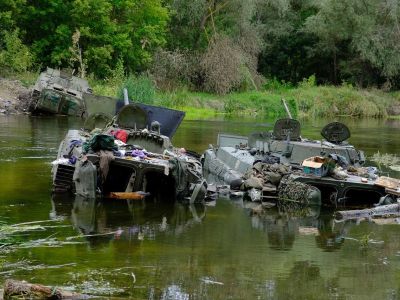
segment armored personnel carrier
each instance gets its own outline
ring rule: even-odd
[[[88,198],[100,196],[113,198],[114,194],[121,198],[135,196],[146,195],[155,199],[168,200],[187,200],[192,203],[204,201],[207,185],[202,176],[202,167],[199,159],[187,153],[185,149],[173,147],[170,139],[181,122],[184,116],[184,112],[142,104],[124,104],[112,98],[91,95],[85,98],[85,104],[89,114],[84,125],[84,129],[78,130],[70,129],[60,144],[57,159],[53,163],[53,181],[54,191],[59,192],[69,191]]]
[[[29,107],[30,112],[35,113],[58,114],[76,116],[82,116],[85,111],[85,106],[83,100],[83,93],[93,93],[88,83],[85,79],[79,78],[74,76],[70,73],[63,71],[50,68],[46,68],[48,69],[40,74],[33,88],[31,96],[31,101]]]
[[[321,193],[322,201],[333,205],[344,204],[359,200],[364,204],[377,203],[382,196],[386,195],[385,187],[377,183],[376,167],[363,167],[365,160],[364,153],[348,143],[347,140],[350,136],[350,131],[344,124],[337,122],[330,123],[323,128],[321,132],[323,139],[316,141],[302,137],[300,123],[296,120],[288,118],[277,121],[272,132],[266,132],[254,133],[247,137],[224,134],[219,134],[217,146],[207,150],[203,157],[204,170],[212,179],[235,186],[241,185],[248,188],[255,187],[261,191],[261,197],[272,198],[279,195],[279,179],[284,178],[294,182],[300,182],[318,188]]]

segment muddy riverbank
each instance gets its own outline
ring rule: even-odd
[[[27,113],[28,104],[29,104],[30,89],[24,86],[19,80],[15,80],[0,78],[0,115],[21,114]]]

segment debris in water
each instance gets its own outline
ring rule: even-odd
[[[136,283],[136,277],[134,273],[132,271],[131,275],[133,279],[133,283]]]
[[[208,277],[202,277],[204,278],[199,279],[203,282],[207,284],[222,285],[224,285],[224,283],[216,281],[213,280]]]
[[[60,289],[56,287],[48,287],[43,285],[37,284],[32,284],[25,281],[20,281],[8,279],[4,285],[4,292],[3,294],[5,299],[8,299],[16,297],[21,297],[24,299],[86,299],[89,297],[86,295],[82,295],[75,293],[68,292]]]

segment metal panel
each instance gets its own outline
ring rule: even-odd
[[[166,108],[139,103],[135,103],[147,112],[148,118],[148,127],[150,128],[151,123],[154,121],[157,121],[161,124],[160,133],[171,138],[175,133],[185,116],[185,112]]]
[[[240,136],[228,134],[219,133],[221,134],[218,134],[218,138],[217,145],[220,147],[233,147],[241,145],[239,144],[246,145],[247,145],[248,141],[248,138],[243,136]]]
[[[89,115],[100,114],[108,115],[111,118],[115,115],[117,99],[110,97],[96,95],[85,93],[83,94],[83,98],[85,105],[86,109],[86,113],[85,117],[88,117]]]

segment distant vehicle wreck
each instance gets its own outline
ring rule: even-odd
[[[58,114],[82,117],[85,112],[86,108],[84,104],[83,97],[85,93],[91,94],[92,91],[88,83],[85,79],[79,78],[65,71],[47,68],[47,70],[41,73],[34,86],[31,96],[31,100],[29,106],[29,111],[34,114],[42,113],[47,114]]]

